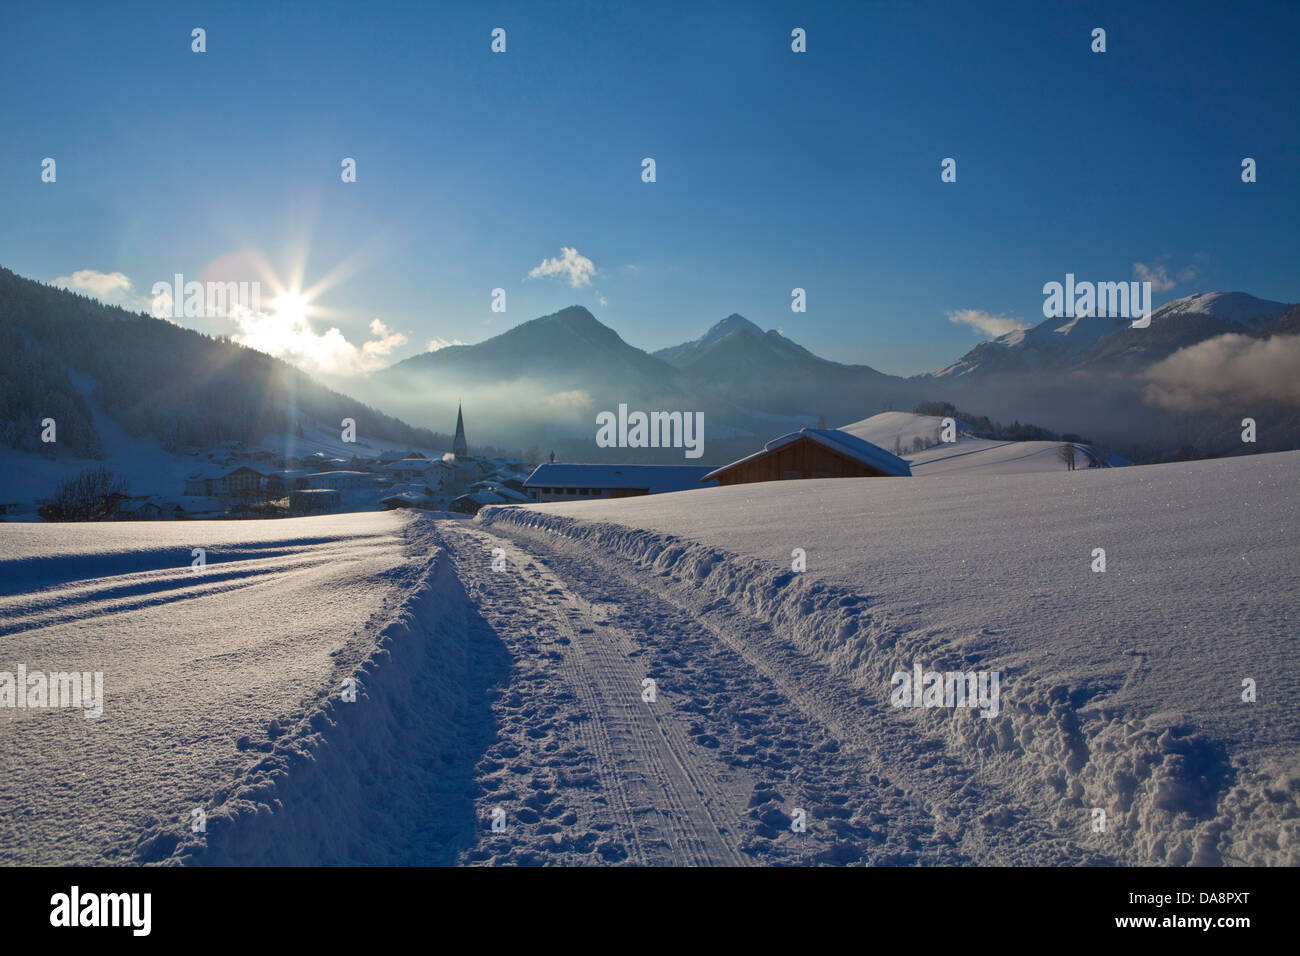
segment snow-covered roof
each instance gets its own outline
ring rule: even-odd
[[[520,503],[531,502],[532,498],[509,487],[495,486],[487,490],[509,501]]]
[[[890,476],[911,476],[909,463],[878,446],[842,430],[806,427],[771,440],[759,451],[708,473],[705,478],[714,478],[719,474],[801,439],[806,438],[830,450]]]
[[[406,458],[383,466],[380,470],[393,472],[402,471],[427,471],[441,467],[449,467],[446,462],[421,458]]]
[[[488,505],[509,503],[505,497],[493,491],[479,491],[473,493],[462,495],[454,499],[453,503],[463,501],[471,501],[480,507]]]
[[[388,496],[392,496],[406,494],[414,494],[418,496],[428,496],[432,489],[426,484],[405,482],[393,484],[388,490]]]
[[[654,465],[545,463],[538,466],[524,484],[525,488],[550,487],[628,489],[647,488],[651,494],[699,488],[711,469],[707,466],[681,465]]]

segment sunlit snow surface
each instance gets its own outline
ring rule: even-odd
[[[1238,828],[1229,841],[1239,860],[1295,859],[1293,827],[1300,782],[1300,725],[1292,696],[1300,675],[1300,572],[1300,452],[1132,468],[1027,474],[788,481],[718,488],[618,501],[556,504],[490,510],[479,519],[506,528],[527,520],[567,535],[589,550],[607,541],[634,553],[663,554],[640,541],[576,531],[571,519],[586,527],[626,527],[696,543],[674,552],[673,567],[698,560],[702,588],[718,577],[717,552],[750,562],[743,576],[730,573],[717,589],[780,621],[794,548],[806,551],[805,589],[822,583],[866,601],[831,634],[822,622],[835,618],[835,603],[808,593],[786,621],[792,639],[880,698],[888,698],[888,674],[914,665],[978,667],[1003,671],[1005,706],[1020,742],[983,740],[970,729],[947,731],[952,748],[978,750],[989,763],[1010,756],[1004,775],[1029,771],[1020,751],[1040,759],[1047,784],[1088,805],[1138,813],[1128,823],[1144,830],[1137,858],[1188,863],[1194,840],[1173,851],[1177,827],[1196,833]],[[1258,701],[1242,702],[1244,679],[1257,683]],[[1094,549],[1105,549],[1106,572],[1093,572]],[[1021,789],[1046,782],[1025,777]]]
[[[0,524],[0,671],[103,671],[103,716],[88,720],[80,710],[0,709],[0,863],[112,862],[98,856],[162,819],[188,825],[191,808],[206,806],[205,795],[228,783],[251,758],[236,746],[241,737],[266,742],[268,722],[300,713],[329,686],[335,667],[370,650],[365,628],[410,589],[403,519],[390,512],[274,521],[77,524]],[[206,550],[206,567],[193,569],[193,548]]]

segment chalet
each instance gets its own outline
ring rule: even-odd
[[[221,501],[213,497],[201,496],[181,496],[162,499],[162,507],[166,517],[177,519],[194,519],[220,516],[226,511]]]
[[[797,479],[886,476],[900,477],[912,475],[908,462],[869,442],[838,429],[804,428],[768,442],[762,450],[732,463],[708,472],[702,480],[712,480],[723,486],[746,483]]]
[[[426,483],[416,482],[395,483],[384,490],[384,494],[391,495],[413,494],[419,497],[427,497],[432,498],[437,492],[437,487]]]
[[[186,475],[183,493],[187,496],[206,496],[212,494],[216,482],[220,477],[222,471],[214,469],[206,469]]]
[[[165,513],[162,502],[155,498],[138,498],[125,500],[119,503],[114,515],[119,520],[161,520],[174,516],[169,512]]]
[[[306,475],[306,488],[313,489],[329,489],[341,491],[353,490],[370,487],[374,484],[374,477],[366,472],[339,470]]]
[[[434,499],[429,495],[410,490],[387,494],[379,500],[384,509],[391,510],[402,508],[417,508],[428,509],[434,506]]]
[[[195,496],[231,498],[253,498],[258,496],[266,476],[263,472],[246,465],[239,465],[233,468],[229,467],[198,472],[187,476],[185,482],[185,496]]]
[[[615,498],[698,489],[702,482],[710,485],[717,484],[707,474],[711,469],[707,466],[671,465],[620,465],[545,463],[538,466],[522,486],[534,501],[544,502],[604,498]]]
[[[286,497],[290,492],[307,488],[309,472],[298,469],[271,472],[266,475],[265,485],[266,497],[273,500]]]
[[[483,490],[459,496],[451,501],[449,509],[454,512],[471,515],[476,514],[483,506],[508,503],[506,498],[493,491]]]

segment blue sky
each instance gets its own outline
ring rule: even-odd
[[[417,353],[432,339],[475,342],[572,303],[583,304],[632,344],[652,350],[694,337],[735,311],[828,357],[905,375],[942,367],[988,336],[950,313],[1042,321],[1042,283],[1061,279],[1130,280],[1141,266],[1159,277],[1155,304],[1196,291],[1237,290],[1284,301],[1300,300],[1296,214],[1300,211],[1299,4],[1036,3],[680,4],[585,3],[403,4],[30,4],[5,7],[0,45],[5,107],[0,153],[0,264],[45,282],[85,270],[128,277],[110,293],[124,301],[173,276],[252,279],[253,256],[286,281],[301,270],[306,287],[329,279],[289,346],[310,366],[315,345],[361,369]],[[528,277],[566,247],[592,266]],[[183,321],[212,333],[250,332],[216,317]],[[791,288],[807,289],[808,312],[790,312]],[[357,159],[357,183],[340,182],[341,158]],[[957,159],[957,183],[940,183],[942,158]],[[1090,52],[1092,28],[1107,29],[1107,53]],[[1258,183],[1241,183],[1240,161],[1257,160]],[[57,159],[57,183],[40,182],[40,161]],[[489,51],[493,27],[507,30],[507,53]],[[190,30],[207,30],[207,53],[191,53]],[[806,29],[808,53],[790,51],[792,28]],[[642,157],[656,159],[657,183],[641,182]],[[507,313],[489,311],[495,287],[507,290]]]

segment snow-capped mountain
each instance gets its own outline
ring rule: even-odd
[[[1134,366],[1144,366],[1168,356],[1179,349],[1214,336],[1234,332],[1260,334],[1288,308],[1287,304],[1258,298],[1242,292],[1206,292],[1176,299],[1153,311],[1149,328],[1134,329],[1129,319],[1092,316],[1049,318],[1031,329],[1014,331],[979,345],[951,365],[922,377],[951,379],[1047,370],[1133,371]]]
[[[1165,318],[1192,313],[1203,314],[1248,325],[1261,323],[1277,317],[1287,308],[1287,304],[1269,300],[1263,300],[1242,292],[1210,292],[1191,295],[1167,303],[1153,313],[1153,321],[1157,316]]]
[[[1028,330],[1015,330],[977,346],[956,362],[931,374],[935,378],[954,378],[976,373],[1030,371],[1048,367],[1085,351],[1128,324],[1130,320],[1093,316],[1051,318]]]
[[[1288,308],[1286,304],[1257,298],[1241,292],[1210,292],[1184,297],[1165,304],[1152,313],[1150,327],[1133,329],[1126,321],[1121,329],[1062,365],[1066,368],[1112,375],[1131,375],[1185,348],[1214,337],[1232,333],[1262,336],[1270,333],[1272,324]]]

